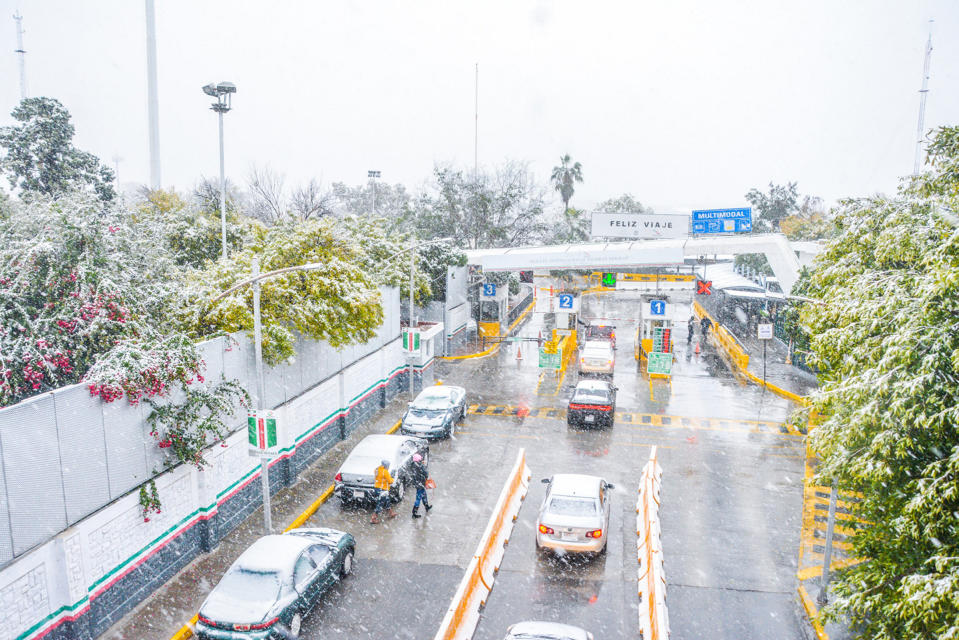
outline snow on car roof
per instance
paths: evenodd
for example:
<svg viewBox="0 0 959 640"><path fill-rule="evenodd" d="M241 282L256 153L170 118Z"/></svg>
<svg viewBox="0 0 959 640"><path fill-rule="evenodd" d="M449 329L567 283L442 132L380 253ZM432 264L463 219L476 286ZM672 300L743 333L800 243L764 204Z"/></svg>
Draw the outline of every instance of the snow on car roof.
<svg viewBox="0 0 959 640"><path fill-rule="evenodd" d="M611 385L608 382L599 380L582 380L577 383L575 390L584 389L598 389L606 391L610 390Z"/></svg>
<svg viewBox="0 0 959 640"><path fill-rule="evenodd" d="M301 552L313 543L307 538L299 536L281 535L269 535L260 538L241 554L236 563L239 566L252 571L279 571L283 572L290 570Z"/></svg>
<svg viewBox="0 0 959 640"><path fill-rule="evenodd" d="M585 631L581 628L559 623L538 621L526 621L511 626L509 632L511 637L521 638L525 636L527 637L546 638L555 638L558 640L575 640L584 639L588 637Z"/></svg>
<svg viewBox="0 0 959 640"><path fill-rule="evenodd" d="M461 387L450 385L435 385L420 392L416 399L431 397L449 397L455 391L464 391Z"/></svg>
<svg viewBox="0 0 959 640"><path fill-rule="evenodd" d="M377 434L373 434L365 437L353 450L350 455L359 455L363 456L372 455L379 455L384 452L393 452L403 442L409 438L399 435Z"/></svg>
<svg viewBox="0 0 959 640"><path fill-rule="evenodd" d="M551 494L556 495L590 497L596 497L599 493L599 484L602 479L596 476L577 474L557 474L553 476L551 484Z"/></svg>

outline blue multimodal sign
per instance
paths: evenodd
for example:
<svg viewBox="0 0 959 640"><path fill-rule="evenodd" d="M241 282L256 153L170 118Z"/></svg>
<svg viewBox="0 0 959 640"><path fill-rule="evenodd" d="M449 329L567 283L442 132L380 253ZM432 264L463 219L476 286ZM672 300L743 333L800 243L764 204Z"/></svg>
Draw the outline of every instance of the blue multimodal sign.
<svg viewBox="0 0 959 640"><path fill-rule="evenodd" d="M559 305L558 305L560 309L568 310L572 310L574 305L574 296L571 294L560 294L558 297Z"/></svg>
<svg viewBox="0 0 959 640"><path fill-rule="evenodd" d="M751 232L751 207L735 208L708 210L692 210L692 234L701 234Z"/></svg>
<svg viewBox="0 0 959 640"><path fill-rule="evenodd" d="M666 311L666 300L650 300L650 315L664 316Z"/></svg>
<svg viewBox="0 0 959 640"><path fill-rule="evenodd" d="M495 297L496 293L496 283L483 283L483 291L482 295L485 297Z"/></svg>

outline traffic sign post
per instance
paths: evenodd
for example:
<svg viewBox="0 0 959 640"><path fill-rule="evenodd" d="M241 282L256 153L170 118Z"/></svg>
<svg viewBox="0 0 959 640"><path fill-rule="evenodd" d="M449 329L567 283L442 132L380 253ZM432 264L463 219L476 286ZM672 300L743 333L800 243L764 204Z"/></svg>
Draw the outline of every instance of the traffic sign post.
<svg viewBox="0 0 959 640"><path fill-rule="evenodd" d="M757 335L763 344L763 378L764 388L765 390L766 374L766 347L767 341L773 338L774 332L774 325L770 323L765 323L757 325Z"/></svg>
<svg viewBox="0 0 959 640"><path fill-rule="evenodd" d="M652 352L647 355L647 373L653 375L671 375L671 368L673 357L672 353Z"/></svg>
<svg viewBox="0 0 959 640"><path fill-rule="evenodd" d="M263 456L270 457L279 452L279 426L276 411L259 409L248 413L248 436L249 454L253 456Z"/></svg>
<svg viewBox="0 0 959 640"><path fill-rule="evenodd" d="M561 367L561 354L557 352L554 342L551 351L550 349L550 344L548 341L547 344L539 350L539 355L538 364L539 368L555 370L559 370Z"/></svg>
<svg viewBox="0 0 959 640"><path fill-rule="evenodd" d="M607 287L613 288L616 286L617 278L617 273L603 273L601 281L602 286Z"/></svg>

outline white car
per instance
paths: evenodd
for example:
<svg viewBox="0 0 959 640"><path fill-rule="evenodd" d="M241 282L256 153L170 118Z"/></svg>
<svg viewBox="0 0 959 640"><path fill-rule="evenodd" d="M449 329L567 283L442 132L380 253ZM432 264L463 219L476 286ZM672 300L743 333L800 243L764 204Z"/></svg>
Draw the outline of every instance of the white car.
<svg viewBox="0 0 959 640"><path fill-rule="evenodd" d="M541 552L547 550L562 553L604 553L607 547L610 510L610 492L615 486L596 476L575 474L558 474L542 481L549 485L536 522L536 549Z"/></svg>
<svg viewBox="0 0 959 640"><path fill-rule="evenodd" d="M410 482L412 475L412 456L419 453L424 459L424 464L428 465L429 457L429 447L427 441L421 438L401 435L373 434L367 436L358 443L340 467L334 477L334 493L343 503L354 502L374 503L379 492L373 488L377 468L383 460L390 461L389 471L394 480L390 493L393 502L401 502L404 496L406 485Z"/></svg>
<svg viewBox="0 0 959 640"><path fill-rule="evenodd" d="M612 346L608 341L598 340L594 341L586 341L580 354L579 367L580 376L587 374L612 377L615 363L615 358Z"/></svg>
<svg viewBox="0 0 959 640"><path fill-rule="evenodd" d="M512 625L508 630L505 640L593 640L592 634L578 627L558 623L538 621L527 621Z"/></svg>
<svg viewBox="0 0 959 640"><path fill-rule="evenodd" d="M402 418L401 433L427 438L452 437L456 423L464 419L467 411L466 392L463 387L438 384L425 389L410 403L407 412Z"/></svg>

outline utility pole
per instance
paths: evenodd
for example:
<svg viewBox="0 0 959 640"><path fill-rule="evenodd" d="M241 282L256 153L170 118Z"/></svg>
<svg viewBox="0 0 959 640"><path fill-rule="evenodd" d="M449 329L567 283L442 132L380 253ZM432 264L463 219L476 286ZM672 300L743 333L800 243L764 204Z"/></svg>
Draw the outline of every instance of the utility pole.
<svg viewBox="0 0 959 640"><path fill-rule="evenodd" d="M927 42L925 54L920 95L920 102L917 132L917 137L914 164L914 170L913 175L918 175L923 156L924 118L928 88L929 72L932 48L931 39L931 26L932 20L930 20L930 31Z"/></svg>
<svg viewBox="0 0 959 640"><path fill-rule="evenodd" d="M154 0L145 0L146 24L147 72L149 145L150 161L150 188L157 191L161 186L158 109L157 64Z"/></svg>
<svg viewBox="0 0 959 640"><path fill-rule="evenodd" d="M478 174L478 62L475 65L475 93L474 114L474 180Z"/></svg>
<svg viewBox="0 0 959 640"><path fill-rule="evenodd" d="M25 56L26 52L23 45L23 40L22 17L18 11L13 17L16 23L17 33L17 49L14 51L18 54L19 60L20 88L21 100L27 99L27 88L25 66Z"/></svg>
<svg viewBox="0 0 959 640"><path fill-rule="evenodd" d="M111 157L114 163L115 174L114 176L117 193L119 196L120 190L119 165L119 163L123 158L116 154Z"/></svg>

